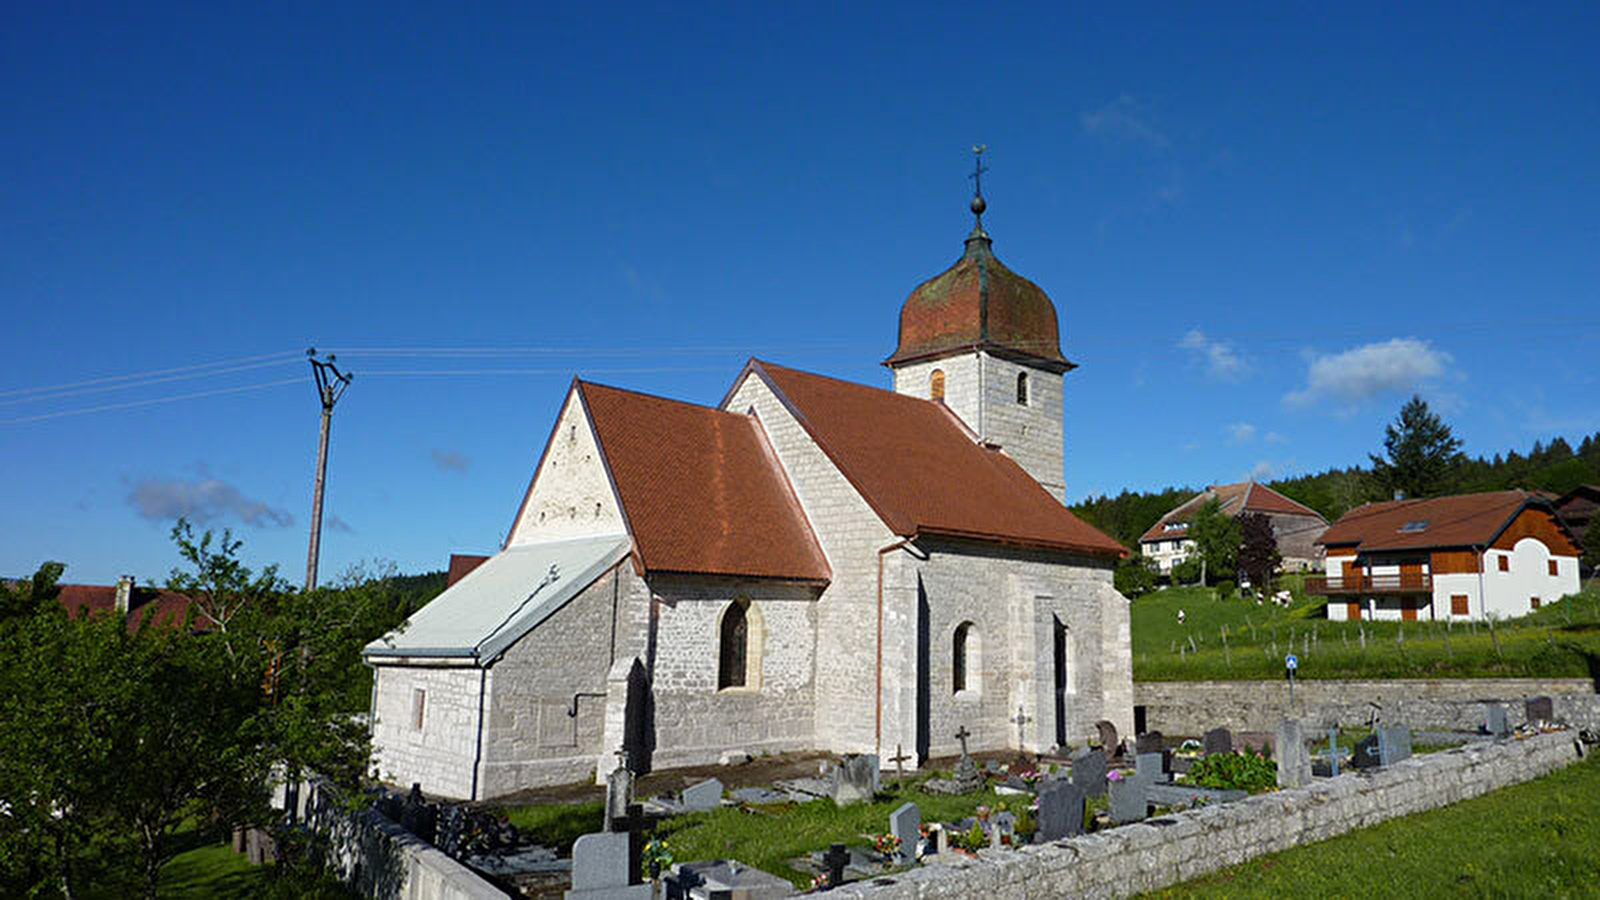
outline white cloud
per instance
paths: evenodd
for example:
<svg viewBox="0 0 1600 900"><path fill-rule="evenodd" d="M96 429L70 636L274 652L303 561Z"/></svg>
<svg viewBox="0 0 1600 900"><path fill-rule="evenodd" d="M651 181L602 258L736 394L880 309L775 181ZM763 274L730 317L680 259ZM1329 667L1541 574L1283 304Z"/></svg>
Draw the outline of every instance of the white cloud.
<svg viewBox="0 0 1600 900"><path fill-rule="evenodd" d="M1397 339L1360 346L1337 354L1310 358L1305 388L1285 394L1284 401L1290 405L1303 406L1322 399L1335 401L1349 407L1381 394L1414 391L1425 383L1442 375L1453 361L1450 354L1433 348L1429 342L1409 338Z"/></svg>
<svg viewBox="0 0 1600 900"><path fill-rule="evenodd" d="M1244 473L1244 480L1254 480L1258 481L1267 479L1273 475L1275 471L1274 465L1269 460L1261 460Z"/></svg>
<svg viewBox="0 0 1600 900"><path fill-rule="evenodd" d="M1237 444L1246 443L1255 437L1258 428L1251 423L1239 422L1228 426L1225 430L1228 434L1230 442Z"/></svg>
<svg viewBox="0 0 1600 900"><path fill-rule="evenodd" d="M1235 380L1241 376L1249 369L1249 365L1235 350L1232 345L1224 341L1211 339L1199 329L1193 329L1178 341L1177 347L1190 351L1204 366L1208 375L1221 380Z"/></svg>
<svg viewBox="0 0 1600 900"><path fill-rule="evenodd" d="M440 470L450 472L466 472L470 466L470 458L461 452L434 448L430 453L432 461Z"/></svg>
<svg viewBox="0 0 1600 900"><path fill-rule="evenodd" d="M1166 135L1149 122L1147 116L1140 108L1140 104L1129 94L1122 94L1117 100L1095 111L1082 113L1079 119L1085 133L1117 143L1135 143L1157 148L1165 148L1171 144Z"/></svg>
<svg viewBox="0 0 1600 900"><path fill-rule="evenodd" d="M293 525L294 517L287 511L246 496L235 486L214 478L205 478L189 481L148 478L135 483L127 499L129 503L140 516L148 519L168 521L183 517L196 524L204 524L225 516L233 516L247 525L285 527Z"/></svg>
<svg viewBox="0 0 1600 900"><path fill-rule="evenodd" d="M1280 444L1287 443L1289 439L1284 435L1275 431L1269 431L1264 437L1264 441L1269 444Z"/></svg>

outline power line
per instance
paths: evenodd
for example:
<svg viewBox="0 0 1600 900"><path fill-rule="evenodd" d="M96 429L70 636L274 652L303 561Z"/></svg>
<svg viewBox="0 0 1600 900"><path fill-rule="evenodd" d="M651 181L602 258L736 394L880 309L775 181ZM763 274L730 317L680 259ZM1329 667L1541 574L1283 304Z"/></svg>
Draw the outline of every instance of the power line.
<svg viewBox="0 0 1600 900"><path fill-rule="evenodd" d="M154 385L279 366L294 363L293 359L278 359L270 361L259 362L138 380L125 380L120 383L108 384L64 390L59 390L0 400L0 406L17 405L92 394L134 389Z"/></svg>
<svg viewBox="0 0 1600 900"><path fill-rule="evenodd" d="M290 359L300 356L300 351L285 352L230 358L213 362L124 374L100 377L54 385L12 389L0 391L0 398L35 393L71 389L92 385L133 380L149 377L168 375L236 364L257 362L272 359Z"/></svg>
<svg viewBox="0 0 1600 900"><path fill-rule="evenodd" d="M256 384L209 390L156 398L39 414L30 416L0 420L0 425L14 425L65 417L119 410L257 390L302 383L302 379L294 378Z"/></svg>

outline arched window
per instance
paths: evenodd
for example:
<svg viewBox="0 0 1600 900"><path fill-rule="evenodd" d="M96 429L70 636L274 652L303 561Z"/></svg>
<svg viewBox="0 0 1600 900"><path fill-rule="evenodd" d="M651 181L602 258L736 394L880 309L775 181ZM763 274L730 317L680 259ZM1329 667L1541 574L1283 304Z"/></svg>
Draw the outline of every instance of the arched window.
<svg viewBox="0 0 1600 900"><path fill-rule="evenodd" d="M747 670L749 659L749 639L750 633L748 612L749 604L747 600L740 599L733 602L724 614L720 627L718 685L719 690L734 687L743 687L747 685Z"/></svg>
<svg viewBox="0 0 1600 900"><path fill-rule="evenodd" d="M1018 404L1027 405L1029 401L1029 391L1028 374L1025 372L1020 372L1017 377L1016 388L1016 399Z"/></svg>
<svg viewBox="0 0 1600 900"><path fill-rule="evenodd" d="M964 622L956 628L953 639L952 674L952 692L959 693L977 688L978 677L976 673L979 651L978 640L972 622Z"/></svg>
<svg viewBox="0 0 1600 900"><path fill-rule="evenodd" d="M930 399L942 402L945 398L945 374L942 369L934 369L930 375Z"/></svg>

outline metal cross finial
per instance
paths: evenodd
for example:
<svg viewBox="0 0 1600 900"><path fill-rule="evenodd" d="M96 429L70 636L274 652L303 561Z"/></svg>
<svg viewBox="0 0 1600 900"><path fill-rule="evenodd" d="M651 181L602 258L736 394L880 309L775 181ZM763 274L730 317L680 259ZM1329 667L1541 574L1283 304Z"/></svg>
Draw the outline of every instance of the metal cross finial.
<svg viewBox="0 0 1600 900"><path fill-rule="evenodd" d="M982 154L986 151L987 145L976 145L972 148L975 159L975 168L973 173L970 177L975 181L975 196L981 196L981 175L989 170L982 164Z"/></svg>

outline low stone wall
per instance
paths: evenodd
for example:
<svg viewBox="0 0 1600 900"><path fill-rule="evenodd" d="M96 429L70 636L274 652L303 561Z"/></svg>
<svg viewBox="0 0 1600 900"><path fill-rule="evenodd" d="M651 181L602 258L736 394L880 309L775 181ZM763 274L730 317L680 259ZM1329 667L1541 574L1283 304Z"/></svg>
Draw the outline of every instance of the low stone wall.
<svg viewBox="0 0 1600 900"><path fill-rule="evenodd" d="M1368 722L1372 703L1381 704L1384 720L1420 729L1471 730L1483 722L1482 700L1506 701L1513 726L1523 721L1522 698L1545 695L1555 698L1558 720L1564 710L1578 721L1565 720L1581 727L1592 727L1600 712L1594 682L1588 679L1479 679L1409 680L1311 680L1296 682L1294 707L1290 707L1287 681L1151 681L1134 683L1135 705L1144 709L1145 728L1169 735L1199 736L1214 727L1227 727L1235 731L1272 731L1283 718L1302 717L1320 724L1358 725Z"/></svg>
<svg viewBox="0 0 1600 900"><path fill-rule="evenodd" d="M323 792L323 785L313 782L303 785L299 793L301 803L300 818L310 829L326 836L331 843L334 866L341 880L364 896L384 900L505 900L509 895L467 867L380 814L370 810L352 814Z"/></svg>
<svg viewBox="0 0 1600 900"><path fill-rule="evenodd" d="M1544 775L1580 759L1584 752L1573 731L1497 743L1476 743L1454 750L1414 757L1372 774L1348 774L1303 788L1264 794L1234 803L1197 809L1107 831L1015 851L981 850L976 859L950 866L932 865L871 882L843 886L828 895L835 898L897 898L984 897L988 900L1019 900L1068 896L1119 897L1155 890L1260 856L1455 802Z"/></svg>

